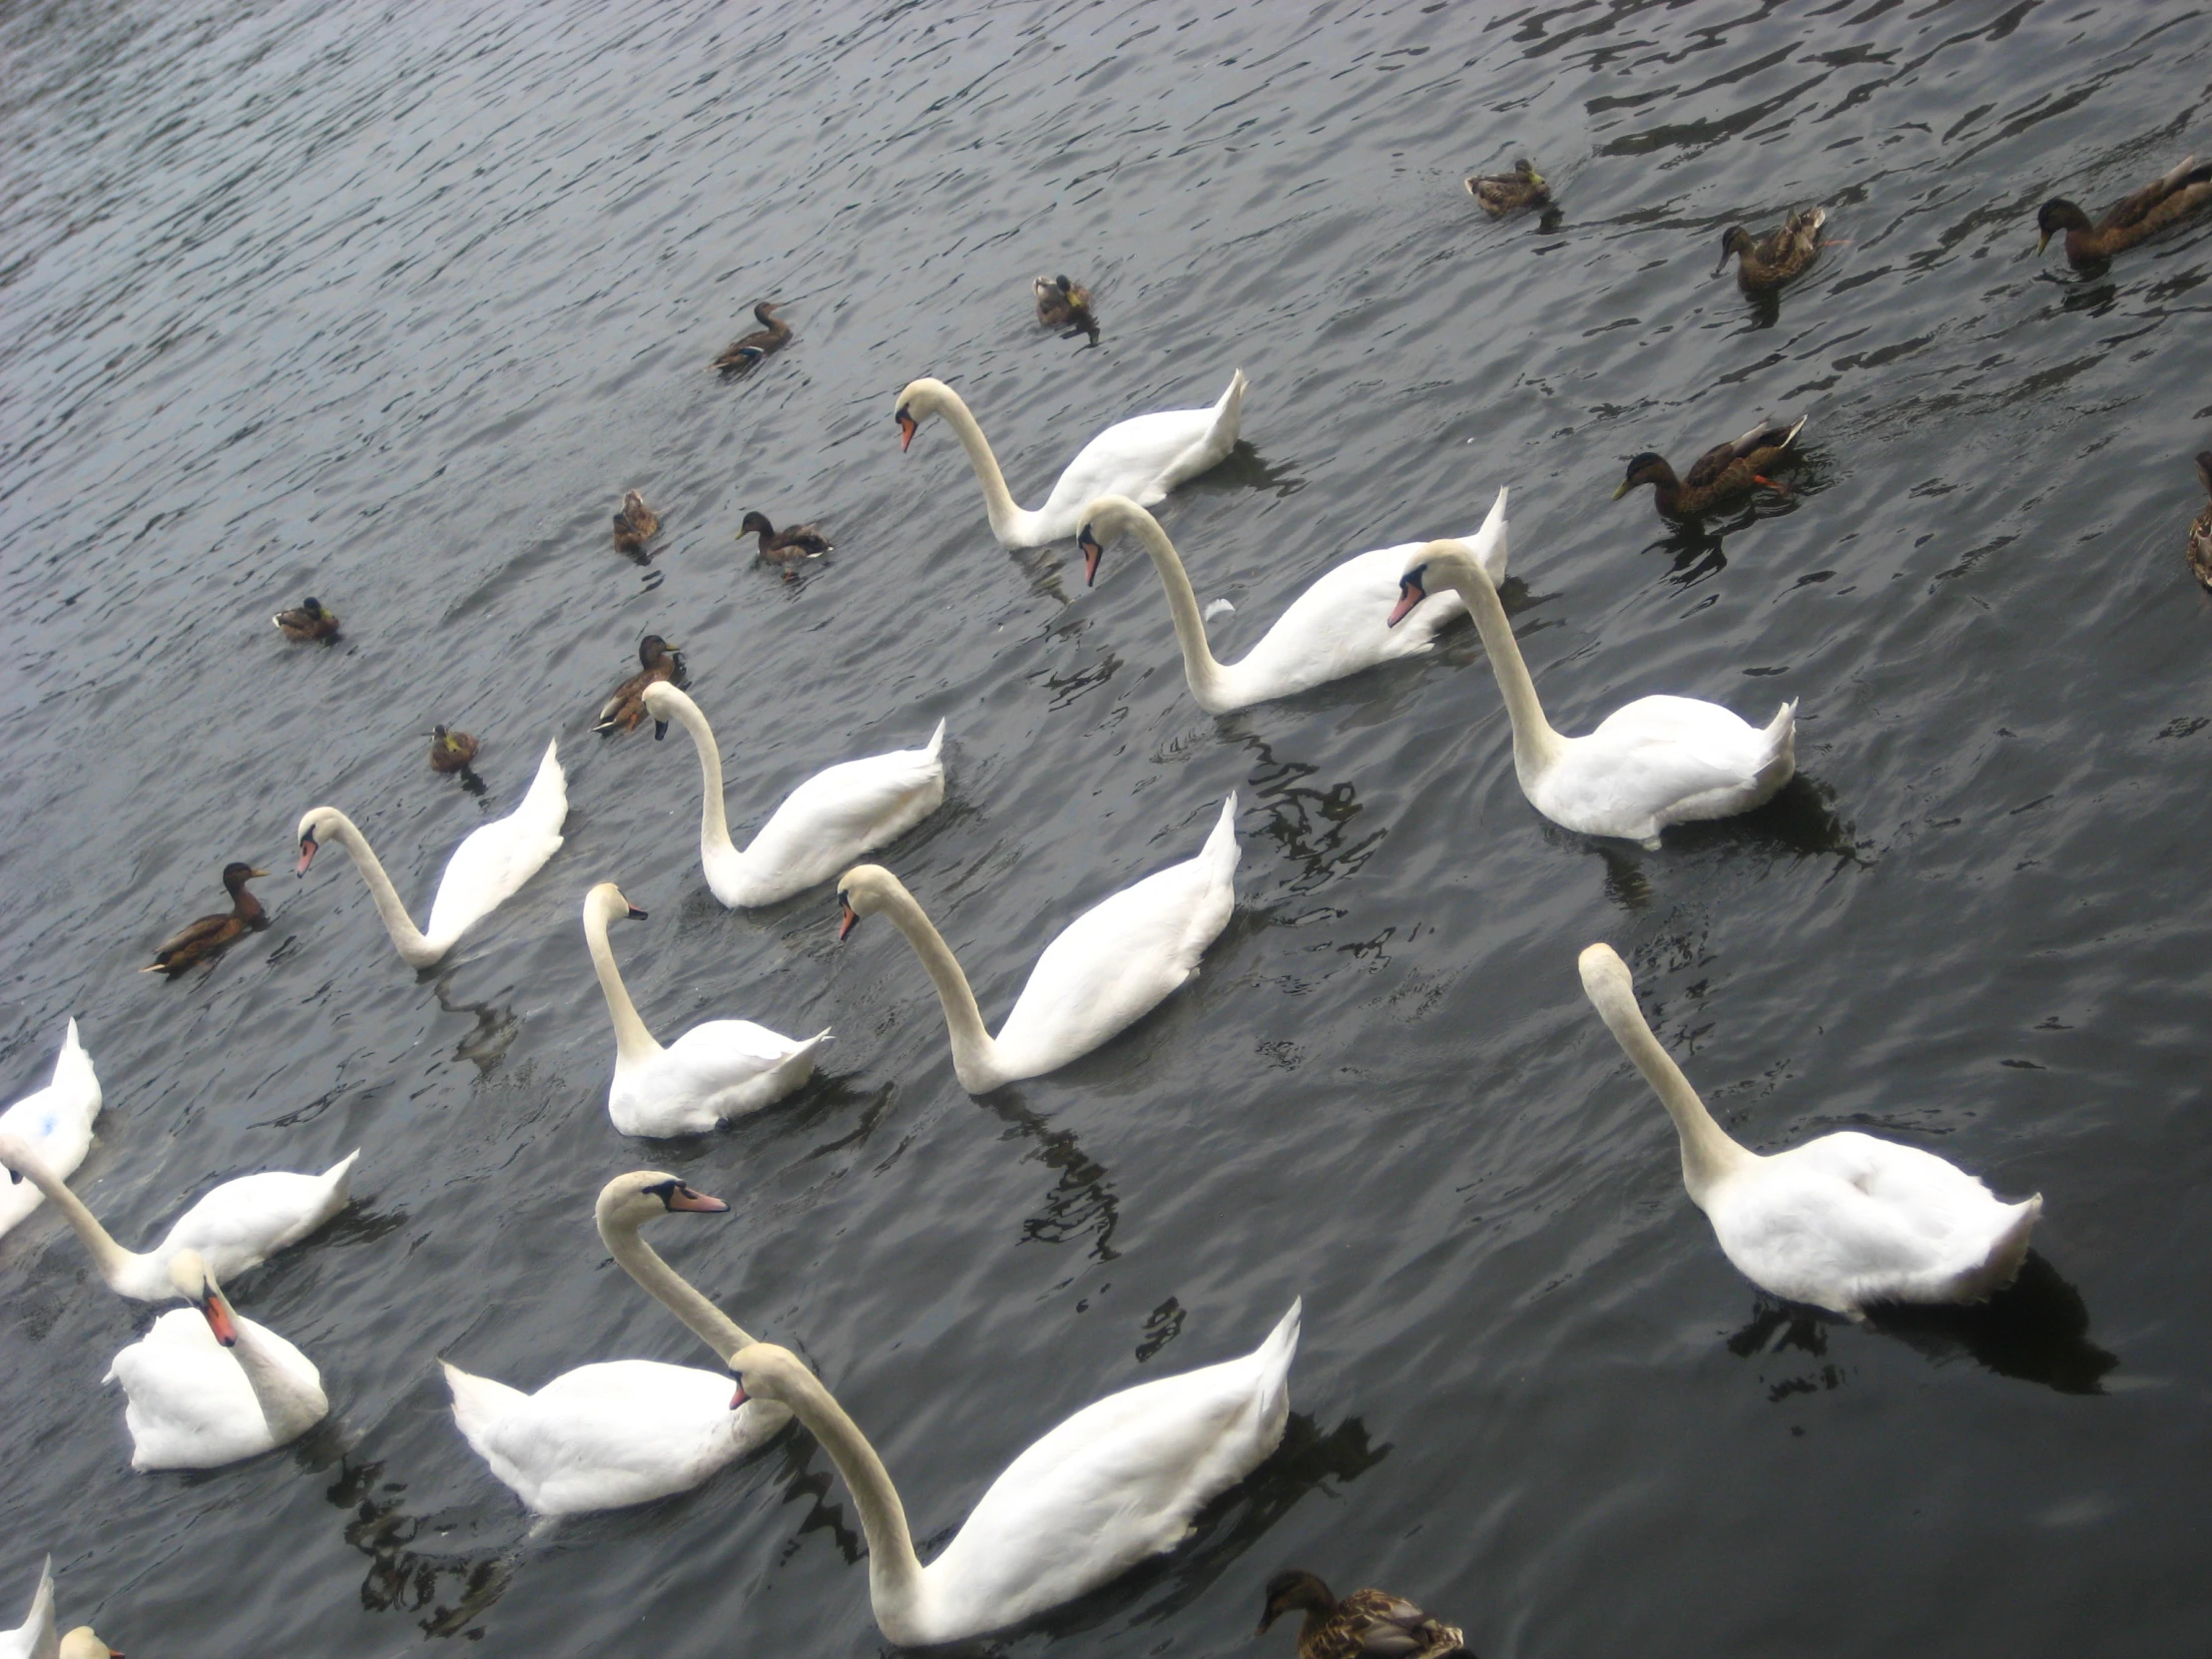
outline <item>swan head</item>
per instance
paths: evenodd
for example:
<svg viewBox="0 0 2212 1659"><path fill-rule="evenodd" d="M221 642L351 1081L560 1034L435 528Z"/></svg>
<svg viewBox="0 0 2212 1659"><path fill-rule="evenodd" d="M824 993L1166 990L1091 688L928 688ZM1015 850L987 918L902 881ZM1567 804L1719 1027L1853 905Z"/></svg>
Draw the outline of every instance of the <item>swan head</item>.
<svg viewBox="0 0 2212 1659"><path fill-rule="evenodd" d="M1085 560L1085 586L1092 585L1102 562L1104 549L1115 541L1140 517L1150 519L1151 515L1134 501L1118 494L1095 498L1086 510L1078 541Z"/></svg>
<svg viewBox="0 0 2212 1659"><path fill-rule="evenodd" d="M1294 1569L1278 1573L1267 1583L1264 1612L1256 1634L1264 1634L1278 1617L1291 1612L1311 1610L1326 1615L1335 1611L1338 1604L1325 1582L1309 1571Z"/></svg>
<svg viewBox="0 0 2212 1659"><path fill-rule="evenodd" d="M1721 256L1713 274L1716 277L1725 270L1728 262L1732 257L1752 255L1756 253L1756 244L1747 230L1740 226L1734 226L1724 233L1721 243Z"/></svg>
<svg viewBox="0 0 2212 1659"><path fill-rule="evenodd" d="M1632 975L1626 964L1610 944L1599 942L1586 947L1578 956L1578 970L1587 995L1595 1002L1604 994L1616 999L1626 996L1633 1005L1634 991Z"/></svg>
<svg viewBox="0 0 2212 1659"><path fill-rule="evenodd" d="M308 871L311 862L323 839L337 834L346 822L335 808L319 807L309 810L299 821L297 831L299 856L295 874L302 876Z"/></svg>
<svg viewBox="0 0 2212 1659"><path fill-rule="evenodd" d="M774 1344L755 1343L730 1356L729 1366L737 1382L730 1408L735 1409L751 1399L761 1399L791 1405L797 1391L793 1385L802 1380L813 1381L803 1363L790 1351Z"/></svg>
<svg viewBox="0 0 2212 1659"><path fill-rule="evenodd" d="M675 1175L660 1171L634 1171L614 1178L602 1190L595 1204L595 1217L602 1230L613 1228L636 1229L657 1218L672 1213L726 1213L728 1203L700 1191Z"/></svg>
<svg viewBox="0 0 2212 1659"><path fill-rule="evenodd" d="M1615 490L1613 499L1620 499L1633 489L1645 484L1662 487L1674 477L1671 468L1664 458L1652 452L1642 452L1633 457L1628 463L1622 483Z"/></svg>
<svg viewBox="0 0 2212 1659"><path fill-rule="evenodd" d="M911 382L899 393L895 407L895 419L901 433L901 451L908 447L920 421L943 409L946 399L955 397L949 387L939 380L925 377Z"/></svg>
<svg viewBox="0 0 2212 1659"><path fill-rule="evenodd" d="M584 903L587 919L595 919L602 924L615 919L648 919L648 911L630 903L614 882L600 882L588 890Z"/></svg>
<svg viewBox="0 0 2212 1659"><path fill-rule="evenodd" d="M112 1649L99 1637L90 1625L75 1628L62 1637L58 1649L59 1659L126 1659L121 1651Z"/></svg>
<svg viewBox="0 0 2212 1659"><path fill-rule="evenodd" d="M219 1343L228 1348L236 1345L238 1335L230 1306L213 1274L197 1251L187 1248L176 1253L171 1259L169 1272L172 1285L177 1294L201 1312Z"/></svg>
<svg viewBox="0 0 2212 1659"><path fill-rule="evenodd" d="M655 720L655 741L664 740L670 721L682 718L682 711L689 709L696 713L696 706L680 688L667 681L656 681L646 687L642 695L645 707Z"/></svg>
<svg viewBox="0 0 2212 1659"><path fill-rule="evenodd" d="M1387 626L1394 627L1415 609L1435 586L1465 587L1479 584L1492 585L1488 574L1463 541L1442 540L1422 544L1409 555L1399 581L1399 596L1387 619Z"/></svg>
<svg viewBox="0 0 2212 1659"><path fill-rule="evenodd" d="M860 918L883 908L894 893L904 893L903 885L886 869L878 865L866 864L851 867L840 877L837 886L837 898L840 909L838 938L841 942L850 934Z"/></svg>

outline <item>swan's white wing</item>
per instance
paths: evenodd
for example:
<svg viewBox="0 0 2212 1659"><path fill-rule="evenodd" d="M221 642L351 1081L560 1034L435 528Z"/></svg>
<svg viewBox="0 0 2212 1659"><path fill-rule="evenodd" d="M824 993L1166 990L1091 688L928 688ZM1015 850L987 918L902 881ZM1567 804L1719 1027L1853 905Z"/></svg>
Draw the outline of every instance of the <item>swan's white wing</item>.
<svg viewBox="0 0 2212 1659"><path fill-rule="evenodd" d="M352 1157L319 1177L286 1172L263 1172L221 1183L179 1217L161 1243L149 1253L166 1261L184 1247L198 1250L220 1281L245 1272L318 1227L346 1203L346 1180Z"/></svg>
<svg viewBox="0 0 2212 1659"><path fill-rule="evenodd" d="M742 854L747 904L773 903L834 876L862 854L893 839L941 806L944 788L941 746L945 726L941 721L927 746L839 763L805 781L785 799Z"/></svg>
<svg viewBox="0 0 2212 1659"><path fill-rule="evenodd" d="M557 744L550 742L529 792L513 813L473 831L455 849L440 880L424 933L434 945L449 946L465 929L504 902L560 848L567 807L565 776L557 760Z"/></svg>
<svg viewBox="0 0 2212 1659"><path fill-rule="evenodd" d="M1224 668L1222 679L1239 707L1297 693L1386 661L1429 651L1437 633L1466 609L1457 592L1447 589L1432 594L1394 629L1386 625L1406 559L1419 542L1365 552L1331 569L1304 591L1241 660Z"/></svg>
<svg viewBox="0 0 2212 1659"><path fill-rule="evenodd" d="M830 1038L827 1030L807 1040L792 1039L747 1020L716 1020L693 1028L649 1061L619 1065L608 1108L616 1129L625 1134L653 1137L710 1132L724 1121L767 1106L805 1083L813 1075L815 1053Z"/></svg>
<svg viewBox="0 0 2212 1659"><path fill-rule="evenodd" d="M1762 769L1773 753L1766 736L1724 707L1699 700L1653 695L1622 706L1586 737L1570 740L1566 754L1545 775L1532 795L1539 809L1565 827L1590 833L1645 838L1673 821L1684 804L1751 794L1766 786Z"/></svg>
<svg viewBox="0 0 2212 1659"><path fill-rule="evenodd" d="M49 1085L17 1101L0 1114L0 1132L20 1136L38 1150L55 1175L65 1180L79 1168L90 1147L92 1124L102 1106L102 1092L94 1067L80 1042L76 1019L70 1018ZM42 1203L42 1194L30 1181L0 1182L0 1235L4 1233Z"/></svg>
<svg viewBox="0 0 2212 1659"><path fill-rule="evenodd" d="M59 1649L54 1604L55 1592L50 1555L45 1561L25 1621L16 1629L0 1632L0 1659L58 1659Z"/></svg>

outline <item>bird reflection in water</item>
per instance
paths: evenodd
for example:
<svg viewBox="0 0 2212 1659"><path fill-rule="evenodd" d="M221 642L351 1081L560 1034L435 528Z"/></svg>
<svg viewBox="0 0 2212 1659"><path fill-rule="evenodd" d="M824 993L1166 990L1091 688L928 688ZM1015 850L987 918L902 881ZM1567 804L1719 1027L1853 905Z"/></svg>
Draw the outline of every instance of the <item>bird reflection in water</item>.
<svg viewBox="0 0 2212 1659"><path fill-rule="evenodd" d="M448 1000L445 983L441 978L433 987L437 1002L444 1012L472 1014L476 1023L461 1039L454 1051L454 1059L472 1062L482 1075L490 1075L520 1031L521 1022L510 1006L496 1004L490 1001L456 1004Z"/></svg>
<svg viewBox="0 0 2212 1659"><path fill-rule="evenodd" d="M1358 822L1365 810L1351 781L1320 787L1306 782L1320 770L1314 764L1282 759L1266 741L1248 734L1241 741L1257 758L1249 775L1255 810L1267 816L1255 832L1275 842L1282 857L1300 870L1288 885L1291 892L1308 893L1336 877L1357 871L1378 850L1388 830L1378 826L1364 833Z"/></svg>
<svg viewBox="0 0 2212 1659"><path fill-rule="evenodd" d="M1265 489L1281 500L1306 487L1307 480L1295 473L1296 462L1269 463L1248 440L1240 439L1227 457L1215 466L1180 486L1187 493L1226 493Z"/></svg>
<svg viewBox="0 0 2212 1659"><path fill-rule="evenodd" d="M341 1464L338 1479L324 1493L332 1505L353 1512L343 1531L345 1541L371 1559L360 1592L365 1609L425 1614L416 1622L427 1635L481 1638L484 1631L473 1623L499 1599L512 1579L512 1562L503 1554L432 1553L411 1548L422 1528L422 1519L401 1512L397 1495L405 1489L403 1483L380 1481L383 1463ZM455 1597L452 1606L440 1599L442 1591Z"/></svg>
<svg viewBox="0 0 2212 1659"><path fill-rule="evenodd" d="M1090 1238L1089 1257L1104 1263L1119 1258L1110 1241L1119 1221L1118 1198L1107 1170L1083 1153L1073 1132L1055 1129L1003 1092L978 1103L1009 1125L1001 1141L1027 1138L1036 1144L1028 1155L1058 1173L1058 1180L1046 1195L1042 1210L1022 1221L1022 1241L1060 1245Z"/></svg>

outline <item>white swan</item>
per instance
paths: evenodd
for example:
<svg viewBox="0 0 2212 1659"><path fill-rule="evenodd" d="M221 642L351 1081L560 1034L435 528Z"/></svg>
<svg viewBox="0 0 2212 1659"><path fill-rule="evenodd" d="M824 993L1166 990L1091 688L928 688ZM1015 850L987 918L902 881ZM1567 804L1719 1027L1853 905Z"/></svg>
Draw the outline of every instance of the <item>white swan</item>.
<svg viewBox="0 0 2212 1659"><path fill-rule="evenodd" d="M531 1510L548 1516L628 1506L691 1488L775 1435L790 1419L790 1411L766 1399L733 1409L727 1373L629 1359L570 1370L529 1394L443 1363L457 1424L470 1445ZM634 1172L611 1181L599 1196L596 1213L601 1238L632 1277L671 1308L725 1361L754 1341L676 1274L638 1236L644 1221L672 1212L723 1212L727 1205L662 1172Z"/></svg>
<svg viewBox="0 0 2212 1659"><path fill-rule="evenodd" d="M263 1172L226 1181L205 1194L174 1222L161 1242L142 1254L123 1248L33 1147L17 1137L0 1135L0 1165L44 1194L78 1235L105 1283L119 1296L140 1301L167 1301L175 1296L170 1264L181 1252L197 1252L219 1277L241 1275L319 1229L350 1202L350 1176L359 1149L317 1176L283 1172Z"/></svg>
<svg viewBox="0 0 2212 1659"><path fill-rule="evenodd" d="M49 1169L64 1181L82 1164L91 1144L93 1122L102 1108L103 1094L93 1063L80 1042L77 1021L71 1017L48 1085L20 1099L0 1114L0 1137L14 1137L31 1147ZM4 1234L38 1206L43 1196L39 1186L13 1181L0 1190L0 1236Z"/></svg>
<svg viewBox="0 0 2212 1659"><path fill-rule="evenodd" d="M290 1342L234 1312L214 1275L196 1252L186 1250L170 1260L173 1292L194 1306L162 1314L142 1339L119 1352L103 1382L121 1382L127 1397L125 1419L134 1441L134 1469L214 1468L289 1443L325 1417L329 1406L316 1368Z"/></svg>
<svg viewBox="0 0 2212 1659"><path fill-rule="evenodd" d="M1527 799L1543 815L1572 831L1633 839L1655 849L1665 826L1745 813L1771 799L1794 774L1794 700L1783 705L1767 729L1757 729L1718 704L1671 696L1642 697L1616 710L1588 735L1572 739L1555 732L1546 719L1493 583L1479 564L1457 552L1420 550L1409 558L1389 624L1396 627L1437 584L1455 589L1472 614L1510 718L1516 776Z"/></svg>
<svg viewBox="0 0 2212 1659"><path fill-rule="evenodd" d="M794 1040L748 1020L715 1020L696 1026L665 1048L651 1035L627 992L609 942L608 922L617 915L645 919L647 912L630 904L613 883L602 882L586 892L582 925L615 1032L618 1051L607 1103L614 1126L624 1135L662 1137L709 1132L725 1121L766 1107L804 1084L814 1073L816 1051L831 1037L828 1029L805 1041Z"/></svg>
<svg viewBox="0 0 2212 1659"><path fill-rule="evenodd" d="M1716 1121L1650 1029L1637 1005L1629 970L1612 948L1599 942L1582 951L1578 964L1586 993L1617 1041L1660 1099L1678 1132L1685 1188L1709 1220L1724 1254L1750 1281L1776 1296L1861 1319L1867 1305L1886 1302L1954 1303L1978 1301L2011 1281L2023 1259L2042 1204L2039 1194L2013 1205L1997 1201L1982 1182L1927 1151L1851 1131L1832 1133L1775 1154L1758 1156L1734 1141Z"/></svg>
<svg viewBox="0 0 2212 1659"><path fill-rule="evenodd" d="M1166 593L1188 683L1201 709L1217 715L1298 693L1386 661L1427 653L1440 630L1465 609L1454 594L1422 609L1413 626L1401 629L1388 625L1384 607L1395 597L1410 556L1429 550L1457 549L1480 564L1493 581L1502 580L1506 561L1506 489L1500 488L1483 526L1474 536L1457 541L1400 544L1361 554L1334 567L1306 589L1237 664L1222 665L1212 654L1194 590L1176 549L1151 513L1124 496L1105 496L1089 504L1078 539L1086 558L1086 585L1094 581L1105 548L1130 530L1150 553Z"/></svg>
<svg viewBox="0 0 2212 1659"><path fill-rule="evenodd" d="M124 1659L99 1638L90 1625L78 1627L57 1637L54 1584L50 1556L46 1560L26 1621L14 1630L0 1631L0 1659Z"/></svg>
<svg viewBox="0 0 2212 1659"><path fill-rule="evenodd" d="M1199 1508L1255 1468L1280 1442L1288 1411L1288 1374L1298 1343L1301 1309L1297 1302L1257 1351L1245 1357L1129 1387L1082 1408L1020 1453L981 1496L954 1537L925 1568L914 1551L902 1503L877 1453L828 1389L788 1350L765 1344L746 1349L730 1361L740 1377L739 1399L773 1399L789 1406L830 1454L855 1500L868 1546L869 1589L878 1630L894 1645L918 1647L954 1641L1007 1627L1073 1599L1183 1541Z"/></svg>
<svg viewBox="0 0 2212 1659"><path fill-rule="evenodd" d="M658 682L646 690L645 703L656 722L656 740L663 738L671 720L683 726L695 742L704 782L699 849L709 886L721 903L731 908L771 905L830 878L854 857L890 841L937 810L945 793L941 749L945 728L941 719L926 746L838 763L807 779L786 798L744 850L735 846L728 832L722 767L715 735L696 703L674 685Z"/></svg>
<svg viewBox="0 0 2212 1659"><path fill-rule="evenodd" d="M1163 500L1174 487L1214 467L1229 455L1238 439L1246 377L1239 368L1222 396L1212 408L1153 412L1118 422L1092 438L1062 472L1041 509L1025 510L1014 502L992 449L967 405L949 386L933 378L916 379L899 393L895 412L903 451L921 420L939 413L955 431L981 487L991 528L999 543L1008 548L1034 547L1074 535L1087 505L1101 495L1119 494L1148 506Z"/></svg>
<svg viewBox="0 0 2212 1659"><path fill-rule="evenodd" d="M840 939L849 934L859 917L880 911L888 915L920 958L935 986L944 1013L956 1077L967 1092L981 1095L1010 1082L1047 1073L1090 1051L1144 1015L1197 974L1200 957L1231 918L1238 851L1234 824L1238 796L1232 791L1198 856L1149 875L1084 911L1047 945L995 1038L987 1032L967 977L941 935L909 891L888 871L876 865L858 865L839 878Z"/></svg>
<svg viewBox="0 0 2212 1659"><path fill-rule="evenodd" d="M352 857L370 891L377 910L402 960L419 969L435 965L469 927L493 911L527 881L564 843L560 832L568 808L565 777L557 758L557 743L550 741L531 787L515 812L471 831L452 852L431 903L427 932L416 927L364 835L344 814L328 806L312 809L299 820L299 874L304 876L318 846L327 840L343 846Z"/></svg>

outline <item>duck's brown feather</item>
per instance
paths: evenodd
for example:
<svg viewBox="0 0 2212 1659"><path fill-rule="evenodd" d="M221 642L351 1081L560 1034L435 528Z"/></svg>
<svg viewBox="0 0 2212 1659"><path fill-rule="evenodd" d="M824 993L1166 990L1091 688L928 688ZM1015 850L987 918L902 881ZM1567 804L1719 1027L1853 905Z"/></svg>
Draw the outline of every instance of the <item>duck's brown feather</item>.
<svg viewBox="0 0 2212 1659"><path fill-rule="evenodd" d="M792 337L792 329L786 321L772 314L777 307L776 301L764 301L755 307L756 318L765 325L734 340L714 361L714 367L725 373L736 373L752 368L766 356L787 344Z"/></svg>
<svg viewBox="0 0 2212 1659"><path fill-rule="evenodd" d="M2192 571L2207 588L2212 588L2212 504L2208 504L2191 525L2187 547L2187 558ZM2212 450L2197 456L2197 466L2208 495L2212 498Z"/></svg>
<svg viewBox="0 0 2212 1659"><path fill-rule="evenodd" d="M228 913L205 916L195 920L159 947L155 961L142 971L158 971L173 977L199 962L211 961L247 932L268 926L268 917L260 899L247 888L246 882L263 872L235 864L226 868L226 885L234 897L234 908Z"/></svg>
<svg viewBox="0 0 2212 1659"><path fill-rule="evenodd" d="M1552 198L1548 184L1526 160L1516 161L1514 171L1506 174L1469 176L1462 182L1488 217L1499 219L1527 208L1550 205Z"/></svg>
<svg viewBox="0 0 2212 1659"><path fill-rule="evenodd" d="M2093 227L2079 208L2063 199L2051 199L2038 213L2047 240L2050 230L2064 228L2064 246L2069 263L2078 268L2099 265L2117 253L2137 245L2212 205L2212 163L2199 165L2192 156L2158 180L2118 201Z"/></svg>
<svg viewBox="0 0 2212 1659"><path fill-rule="evenodd" d="M1818 207L1789 214L1785 224L1755 242L1747 237L1728 250L1737 258L1737 280L1746 293L1763 293L1779 287L1801 276L1816 260L1820 244L1819 234L1826 220L1825 208Z"/></svg>
<svg viewBox="0 0 2212 1659"><path fill-rule="evenodd" d="M638 672L620 684L603 705L593 729L600 733L633 731L646 719L645 690L653 684L664 680L682 687L685 682L681 653L663 643ZM641 645L641 657L648 655Z"/></svg>

